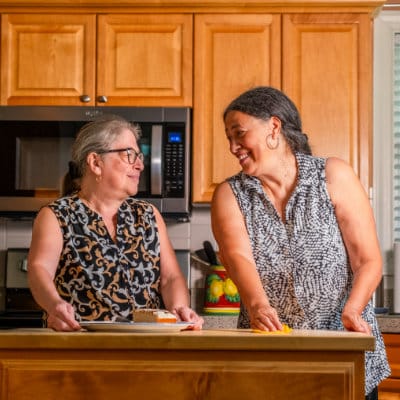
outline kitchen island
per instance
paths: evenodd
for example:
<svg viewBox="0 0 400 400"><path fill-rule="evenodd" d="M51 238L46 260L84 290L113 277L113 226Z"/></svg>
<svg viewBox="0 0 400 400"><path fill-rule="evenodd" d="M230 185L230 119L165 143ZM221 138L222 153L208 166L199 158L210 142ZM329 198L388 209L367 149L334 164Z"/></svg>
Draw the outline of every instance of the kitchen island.
<svg viewBox="0 0 400 400"><path fill-rule="evenodd" d="M364 351L374 349L374 338L365 334L327 331L293 331L287 334L262 334L244 330L229 329L174 332L170 333L92 332L57 333L49 329L31 329L0 330L0 399L5 400L58 400L94 399L98 400L147 399L191 399L229 400L240 399L364 399Z"/></svg>

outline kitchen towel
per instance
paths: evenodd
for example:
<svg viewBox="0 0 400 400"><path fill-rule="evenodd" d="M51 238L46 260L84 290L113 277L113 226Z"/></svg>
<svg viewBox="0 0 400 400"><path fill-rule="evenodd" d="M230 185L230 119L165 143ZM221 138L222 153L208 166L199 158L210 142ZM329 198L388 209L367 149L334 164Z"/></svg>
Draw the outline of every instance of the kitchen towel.
<svg viewBox="0 0 400 400"><path fill-rule="evenodd" d="M393 263L394 267L393 274L393 312L396 313L400 313L400 241L396 241L395 243L394 241L394 252Z"/></svg>

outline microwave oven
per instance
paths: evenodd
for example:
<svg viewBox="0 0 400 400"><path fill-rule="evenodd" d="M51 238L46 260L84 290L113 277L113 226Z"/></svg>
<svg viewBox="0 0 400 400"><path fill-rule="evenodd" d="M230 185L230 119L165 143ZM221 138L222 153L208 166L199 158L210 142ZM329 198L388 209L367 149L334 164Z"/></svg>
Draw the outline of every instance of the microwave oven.
<svg viewBox="0 0 400 400"><path fill-rule="evenodd" d="M0 130L1 134L0 161L0 216L33 216L44 205L61 195L61 182L68 168L72 144L77 133L81 126L103 114L115 114L139 125L142 132L139 145L144 155L144 169L140 178L138 193L135 197L146 200L154 204L165 217L170 217L175 220L188 221L190 216L190 172L191 118L191 109L186 107L115 107L7 106L1 106L0 111Z"/></svg>

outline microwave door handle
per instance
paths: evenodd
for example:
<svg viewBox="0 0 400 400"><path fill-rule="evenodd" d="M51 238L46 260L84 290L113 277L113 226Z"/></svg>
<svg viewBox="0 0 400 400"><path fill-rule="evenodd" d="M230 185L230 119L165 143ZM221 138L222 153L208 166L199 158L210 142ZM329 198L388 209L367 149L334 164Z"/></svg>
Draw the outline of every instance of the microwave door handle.
<svg viewBox="0 0 400 400"><path fill-rule="evenodd" d="M161 172L162 164L162 125L152 125L151 140L151 177L150 175L151 181L150 186L152 195L162 195L162 170Z"/></svg>

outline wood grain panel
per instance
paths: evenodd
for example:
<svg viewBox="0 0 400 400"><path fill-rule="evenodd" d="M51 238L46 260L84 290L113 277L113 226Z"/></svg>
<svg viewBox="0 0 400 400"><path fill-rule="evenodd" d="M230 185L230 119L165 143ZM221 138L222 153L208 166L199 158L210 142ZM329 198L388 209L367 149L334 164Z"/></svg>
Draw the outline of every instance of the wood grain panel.
<svg viewBox="0 0 400 400"><path fill-rule="evenodd" d="M3 393L7 393L9 399L31 400L33 392L36 398L47 400L58 398L61 387L63 399L90 398L102 400L113 398L124 399L131 395L140 396L147 399L236 399L259 399L268 398L274 392L274 398L319 399L352 399L354 384L353 380L354 366L352 362L297 362L261 361L257 362L225 361L168 361L162 360L108 361L94 363L90 360L81 359L79 363L62 359L55 362L46 360L4 360L0 362L3 379Z"/></svg>
<svg viewBox="0 0 400 400"><path fill-rule="evenodd" d="M146 106L153 105L163 106L167 105L192 106L192 16L187 14L145 15L141 14L117 15L108 14L98 16L99 28L97 68L98 74L98 96L104 95L108 97L107 105L121 104Z"/></svg>
<svg viewBox="0 0 400 400"><path fill-rule="evenodd" d="M400 334L383 334L383 336L386 348L388 359L391 369L391 376L383 381L379 386L379 400L400 400Z"/></svg>
<svg viewBox="0 0 400 400"><path fill-rule="evenodd" d="M79 96L85 94L91 95L92 101L86 104L94 104L95 74L95 38L96 20L94 15L54 14L50 16L43 14L3 14L1 18L2 24L1 73L1 105L21 105L25 104L46 105L81 105Z"/></svg>
<svg viewBox="0 0 400 400"><path fill-rule="evenodd" d="M235 15L231 14L211 15L195 15L195 62L194 66L195 92L194 104L195 110L193 140L194 144L193 159L193 202L210 202L214 187L222 181L240 170L239 162L230 154L222 119L222 115L225 108L233 98L249 88L260 85L280 86L280 25L281 17L277 15L262 14L256 15L249 14Z"/></svg>
<svg viewBox="0 0 400 400"><path fill-rule="evenodd" d="M283 29L284 34L283 53L283 89L296 104L302 117L304 131L308 134L314 154L320 156L336 156L349 162L359 176L366 190L370 187L371 175L372 100L368 93L372 93L372 65L371 34L371 21L368 15L352 14L294 14L284 16Z"/></svg>

